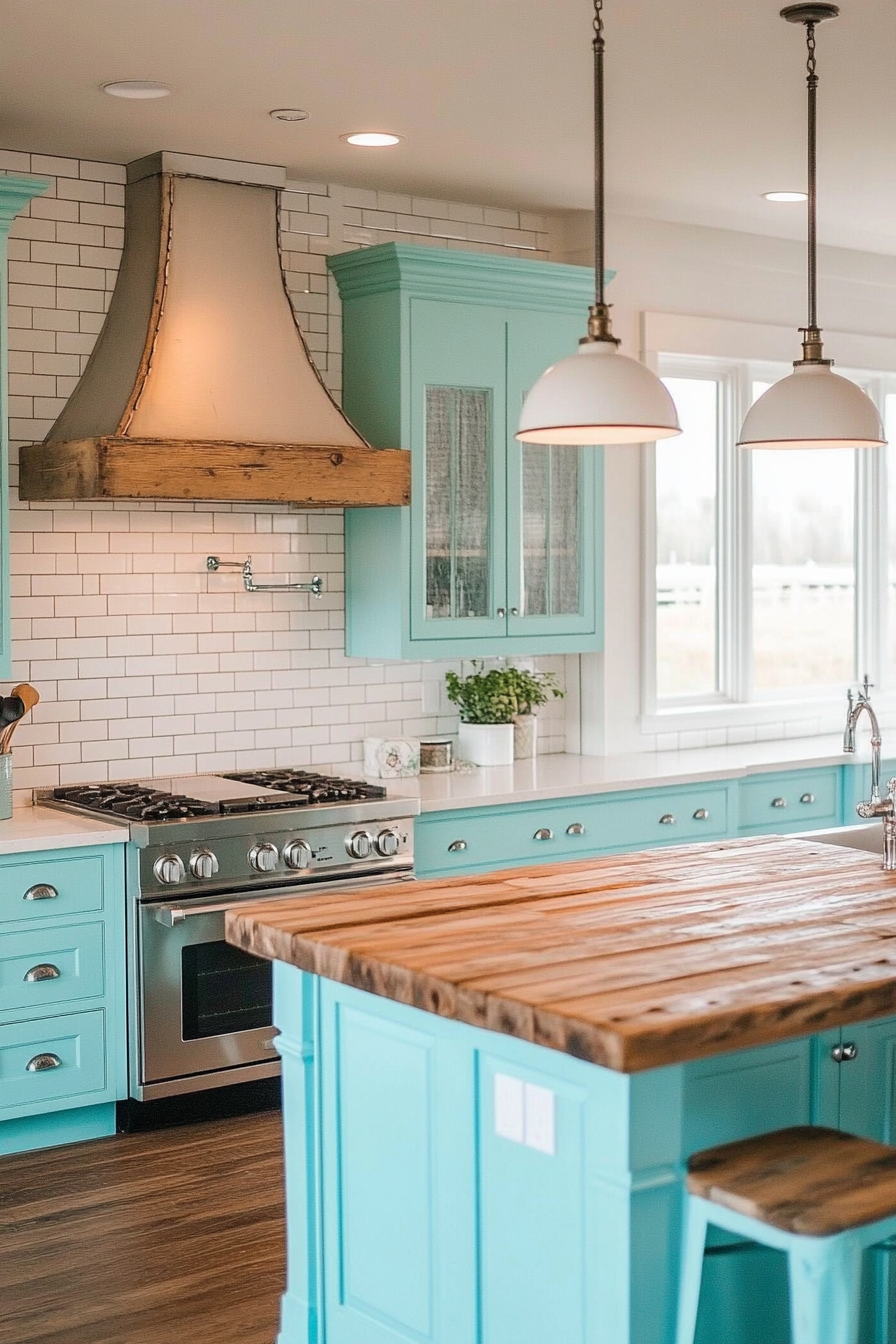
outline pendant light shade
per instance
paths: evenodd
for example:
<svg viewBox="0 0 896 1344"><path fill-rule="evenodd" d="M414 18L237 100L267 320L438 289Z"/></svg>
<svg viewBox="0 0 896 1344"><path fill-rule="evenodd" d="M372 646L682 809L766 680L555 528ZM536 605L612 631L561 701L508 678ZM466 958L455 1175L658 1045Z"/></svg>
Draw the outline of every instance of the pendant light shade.
<svg viewBox="0 0 896 1344"><path fill-rule="evenodd" d="M880 446L885 442L879 413L870 398L852 381L832 372L829 363L799 363L795 365L793 373L774 384L756 401L744 421L739 442L742 447L765 448L848 448Z"/></svg>
<svg viewBox="0 0 896 1344"><path fill-rule="evenodd" d="M818 78L816 71L816 24L839 17L838 6L828 3L805 3L788 6L780 12L786 22L805 25L807 38L808 144L808 320L803 332L803 359L794 362L794 373L772 385L754 404L746 417L738 441L743 448L798 448L879 447L885 443L880 416L874 402L853 382L832 372L832 361L824 358L821 333L817 319L817 225L816 150L817 132L816 109Z"/></svg>
<svg viewBox="0 0 896 1344"><path fill-rule="evenodd" d="M681 433L673 400L659 379L643 364L618 353L619 341L612 335L609 308L605 301L604 228L603 36L603 0L594 0L594 206L595 228L595 302L589 311L588 334L581 340L578 352L553 364L536 382L524 400L516 440L532 443L581 445L649 442Z"/></svg>
<svg viewBox="0 0 896 1344"><path fill-rule="evenodd" d="M583 342L576 353L552 365L538 380L525 399L516 439L532 443L569 445L649 442L681 433L675 407L666 387L643 363L618 353L615 343L603 341Z"/></svg>

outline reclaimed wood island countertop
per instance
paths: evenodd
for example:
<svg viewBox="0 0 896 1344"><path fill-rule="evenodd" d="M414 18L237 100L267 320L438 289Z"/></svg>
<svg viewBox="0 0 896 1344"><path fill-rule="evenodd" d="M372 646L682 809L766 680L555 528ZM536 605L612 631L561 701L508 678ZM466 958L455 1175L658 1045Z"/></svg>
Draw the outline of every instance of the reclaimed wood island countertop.
<svg viewBox="0 0 896 1344"><path fill-rule="evenodd" d="M247 951L443 1017L520 1038L620 1072L633 1073L896 1013L896 874L882 872L879 856L792 838L764 837L643 852L473 876L248 904L227 913L227 939Z"/></svg>

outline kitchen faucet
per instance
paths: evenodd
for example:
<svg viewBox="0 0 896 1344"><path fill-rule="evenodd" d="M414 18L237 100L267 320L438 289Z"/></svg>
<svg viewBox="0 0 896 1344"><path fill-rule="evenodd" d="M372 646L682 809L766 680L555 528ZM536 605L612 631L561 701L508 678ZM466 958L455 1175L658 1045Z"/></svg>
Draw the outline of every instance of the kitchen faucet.
<svg viewBox="0 0 896 1344"><path fill-rule="evenodd" d="M856 806L857 814L864 819L881 818L884 830L883 867L884 871L896 871L896 778L890 779L887 786L887 796L882 800L880 796L881 739L879 723L870 701L871 684L866 673L862 689L853 694L852 688L847 690L848 710L844 733L843 748L846 753L854 753L856 749L855 735L856 725L864 710L870 718L872 755L871 770L871 798L866 802L859 802Z"/></svg>

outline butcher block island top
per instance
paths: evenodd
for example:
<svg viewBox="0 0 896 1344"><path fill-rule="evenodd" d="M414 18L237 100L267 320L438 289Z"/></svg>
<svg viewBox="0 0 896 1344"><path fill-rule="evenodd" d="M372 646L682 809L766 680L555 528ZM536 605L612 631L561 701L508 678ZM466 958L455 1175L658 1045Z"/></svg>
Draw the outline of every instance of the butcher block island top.
<svg viewBox="0 0 896 1344"><path fill-rule="evenodd" d="M448 1018L516 1037L628 1074L896 1013L896 875L882 872L879 857L830 845L773 837L666 849L454 879L405 883L370 891L292 898L233 909L227 915L227 939L250 952Z"/></svg>

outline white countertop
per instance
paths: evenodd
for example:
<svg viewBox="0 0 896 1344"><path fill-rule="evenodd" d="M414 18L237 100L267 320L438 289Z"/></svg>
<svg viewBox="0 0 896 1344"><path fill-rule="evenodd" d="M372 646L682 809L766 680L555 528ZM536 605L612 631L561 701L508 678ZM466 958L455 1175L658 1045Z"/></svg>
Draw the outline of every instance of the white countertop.
<svg viewBox="0 0 896 1344"><path fill-rule="evenodd" d="M12 818L0 821L0 855L126 842L129 836L128 827L106 820L97 820L66 813L47 807L26 805L14 809Z"/></svg>
<svg viewBox="0 0 896 1344"><path fill-rule="evenodd" d="M480 768L468 773L425 774L416 778L385 781L390 795L418 798L423 812L515 803L741 777L752 774L831 765L862 764L868 759L867 744L854 755L844 754L840 735L829 737L771 741L674 752L646 753L608 757L550 754L504 767Z"/></svg>

